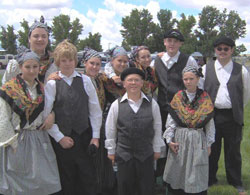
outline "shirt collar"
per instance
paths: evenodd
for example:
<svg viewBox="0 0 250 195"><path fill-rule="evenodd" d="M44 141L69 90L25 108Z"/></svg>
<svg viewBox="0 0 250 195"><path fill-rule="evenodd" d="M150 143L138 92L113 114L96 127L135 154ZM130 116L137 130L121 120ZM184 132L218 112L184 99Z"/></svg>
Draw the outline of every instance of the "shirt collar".
<svg viewBox="0 0 250 195"><path fill-rule="evenodd" d="M121 99L120 103L121 102L122 102L126 100L130 100L128 99L128 95L127 92L126 92ZM142 92L141 93L141 98L138 100L147 99L145 100L149 101L148 97Z"/></svg>
<svg viewBox="0 0 250 195"><path fill-rule="evenodd" d="M215 62L215 67L217 70L226 69L232 69L233 67L233 63L231 59L225 66L221 65L221 64L217 59Z"/></svg>
<svg viewBox="0 0 250 195"><path fill-rule="evenodd" d="M80 73L79 73L75 71L68 77L65 75L60 72L62 71L59 71L59 76L62 78L75 78L73 77L80 76L81 77Z"/></svg>
<svg viewBox="0 0 250 195"><path fill-rule="evenodd" d="M162 57L163 60L167 62L168 61L171 59L172 60L176 63L178 60L180 53L180 51L178 51L175 56L171 57L169 55L166 51Z"/></svg>
<svg viewBox="0 0 250 195"><path fill-rule="evenodd" d="M25 82L28 89L32 91L33 90L35 89L38 84L36 81L33 86L29 86L31 85L26 81L24 79L24 83Z"/></svg>

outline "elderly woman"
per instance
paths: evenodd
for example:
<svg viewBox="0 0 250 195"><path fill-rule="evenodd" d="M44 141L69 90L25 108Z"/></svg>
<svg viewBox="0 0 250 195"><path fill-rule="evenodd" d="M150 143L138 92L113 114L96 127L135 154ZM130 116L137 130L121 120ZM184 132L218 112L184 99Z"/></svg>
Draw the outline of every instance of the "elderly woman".
<svg viewBox="0 0 250 195"><path fill-rule="evenodd" d="M35 21L30 28L28 36L29 46L30 46L30 50L37 54L40 58L40 70L38 76L39 80L43 83L46 82L46 79L50 73L54 72L58 69L57 68L53 63L53 61L50 57L50 53L46 48L48 44L49 40L49 33L50 29L47 25L47 24L43 23L44 21L41 22ZM20 69L18 64L16 60L11 60L8 64L4 75L2 79L2 84L6 83L8 81L20 73Z"/></svg>

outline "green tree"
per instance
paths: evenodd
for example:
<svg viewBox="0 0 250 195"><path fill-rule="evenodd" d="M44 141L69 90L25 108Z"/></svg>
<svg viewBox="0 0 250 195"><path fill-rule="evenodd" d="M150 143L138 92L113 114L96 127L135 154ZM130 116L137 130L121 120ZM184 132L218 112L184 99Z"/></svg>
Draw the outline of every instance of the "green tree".
<svg viewBox="0 0 250 195"><path fill-rule="evenodd" d="M151 34L152 34L152 30L154 26L154 24L152 21L152 16L149 12L148 10L144 9L141 11L137 10L139 9L135 9L129 14L131 15L124 17L126 18L122 18L122 25L124 30L121 30L121 33L127 44L131 47L131 46L140 45L145 45L146 41Z"/></svg>
<svg viewBox="0 0 250 195"><path fill-rule="evenodd" d="M54 45L55 46L59 43L65 39L69 39L69 41L76 45L77 45L79 40L78 37L81 33L83 29L83 25L79 23L79 19L77 18L72 22L70 22L70 16L61 14L61 15L54 17L53 19L52 34L55 40Z"/></svg>
<svg viewBox="0 0 250 195"><path fill-rule="evenodd" d="M1 28L0 39L2 48L4 48L7 52L8 53L12 54L16 54L16 49L17 47L16 42L17 36L14 32L14 28L12 24L12 26L8 25L7 24L7 29L5 29L2 25Z"/></svg>
<svg viewBox="0 0 250 195"><path fill-rule="evenodd" d="M213 55L213 43L217 37L218 33L218 25L221 20L221 16L220 11L216 8L212 6L205 6L202 11L199 15L199 19L198 28L196 31L196 35L198 38L198 51L199 51L206 57L212 57Z"/></svg>
<svg viewBox="0 0 250 195"><path fill-rule="evenodd" d="M83 29L83 25L79 23L81 22L80 21L77 17L72 23L72 29L69 35L69 38L71 42L75 45L77 45L79 41L78 37L81 33Z"/></svg>
<svg viewBox="0 0 250 195"><path fill-rule="evenodd" d="M146 45L150 48L151 52L164 51L165 49L165 47L163 43L164 38L164 34L168 31L174 28L174 27L177 23L177 19L173 18L171 10L163 9L162 9L158 12L157 16L159 23L160 24L155 24L155 22L152 26L152 36L151 36L147 39L147 43Z"/></svg>
<svg viewBox="0 0 250 195"><path fill-rule="evenodd" d="M85 47L89 47L97 51L102 51L101 40L101 35L98 33L93 34L90 32L88 37L86 39L82 40L79 41L78 48L79 50L83 50Z"/></svg>
<svg viewBox="0 0 250 195"><path fill-rule="evenodd" d="M237 46L234 51L233 56L238 56L242 53L246 51L247 51L247 50L244 44L240 44L242 45Z"/></svg>
<svg viewBox="0 0 250 195"><path fill-rule="evenodd" d="M196 51L197 47L197 40L195 34L193 33L193 29L196 23L194 16L190 16L186 17L184 13L181 14L181 19L178 23L178 28L184 36L185 42L181 48L180 50L184 53L189 54L191 54Z"/></svg>
<svg viewBox="0 0 250 195"><path fill-rule="evenodd" d="M23 31L21 30L18 31L18 40L19 44L24 46L28 48L29 46L28 40L29 28L28 22L27 22L24 18L22 22L20 22L21 26L23 29Z"/></svg>
<svg viewBox="0 0 250 195"><path fill-rule="evenodd" d="M245 20L242 20L236 11L231 10L227 15L227 8L226 10L225 8L221 14L221 20L219 24L220 30L220 35L225 35L230 37L235 40L241 38L245 37L246 33L246 24Z"/></svg>
<svg viewBox="0 0 250 195"><path fill-rule="evenodd" d="M198 38L198 47L200 52L204 55L208 57L212 57L214 52L213 51L213 43L218 36L220 36L224 35L230 37L235 40L236 40L245 36L246 32L246 22L240 18L240 17L237 12L232 10L228 14L226 9L225 9L221 12L217 9L215 7L209 6L205 6L199 16L199 26L197 32L196 30L196 34ZM239 45L236 49L237 52L235 54L239 54L238 52L243 52L245 47Z"/></svg>

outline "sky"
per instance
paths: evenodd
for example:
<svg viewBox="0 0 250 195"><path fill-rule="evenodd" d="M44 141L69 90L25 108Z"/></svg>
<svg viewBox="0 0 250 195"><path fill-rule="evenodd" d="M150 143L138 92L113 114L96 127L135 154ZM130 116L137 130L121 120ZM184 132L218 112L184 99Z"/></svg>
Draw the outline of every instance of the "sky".
<svg viewBox="0 0 250 195"><path fill-rule="evenodd" d="M131 11L136 8L140 10L144 8L149 10L153 17L154 22L157 22L157 12L161 9L167 9L172 11L173 17L180 19L180 14L184 13L186 16L193 15L198 20L198 14L201 13L202 8L207 5L213 6L220 10L227 9L228 11L233 10L237 11L241 18L245 20L247 24L247 32L246 37L237 40L236 44L238 45L243 43L247 49L246 53L250 53L250 14L249 10L250 4L250 0L185 0L124 0L48 0L50 1L42 0L0 0L0 25L6 27L9 25L13 25L16 31L21 30L20 23L24 18L31 25L36 18L38 21L42 14L48 24L52 24L52 19L56 16L63 14L69 15L72 21L76 18L79 18L84 28L80 37L82 39L86 38L89 32L96 33L100 33L102 36L101 43L104 50L105 50L116 45L121 45L122 39L120 32L122 28L121 23L121 19L126 16L129 16Z"/></svg>

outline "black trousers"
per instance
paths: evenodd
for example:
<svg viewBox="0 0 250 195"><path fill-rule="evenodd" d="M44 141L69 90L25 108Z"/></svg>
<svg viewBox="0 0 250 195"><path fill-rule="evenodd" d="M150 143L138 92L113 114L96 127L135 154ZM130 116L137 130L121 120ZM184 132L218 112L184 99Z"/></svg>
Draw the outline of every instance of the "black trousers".
<svg viewBox="0 0 250 195"><path fill-rule="evenodd" d="M215 118L214 116L216 132L215 139L215 143L212 144L211 149L211 154L209 158L209 185L213 184L217 182L216 174L218 169L218 162L220 157L221 151L221 144L223 138L224 140L224 148L225 164L226 174L227 180L230 185L237 186L242 186L241 174L242 158L241 160L240 146L242 138L242 125L237 124L234 120L233 116L232 109L215 109Z"/></svg>
<svg viewBox="0 0 250 195"><path fill-rule="evenodd" d="M117 174L118 186L118 194L121 195L154 195L154 156L152 155L143 162L140 161L134 158L130 159L129 161L125 161L123 160L119 157L117 157L117 162L118 170Z"/></svg>
<svg viewBox="0 0 250 195"><path fill-rule="evenodd" d="M61 192L57 193L59 195L84 195L82 194L91 195L96 195L96 176L95 169L92 157L88 155L87 150L89 144L92 136L91 130L87 130L80 135L72 131L70 136L74 141L74 146L69 149L63 149L60 144L52 140L52 144L57 158L58 166L60 177L62 188Z"/></svg>

